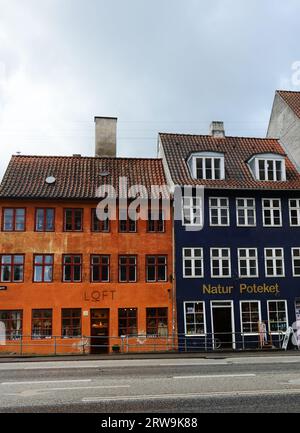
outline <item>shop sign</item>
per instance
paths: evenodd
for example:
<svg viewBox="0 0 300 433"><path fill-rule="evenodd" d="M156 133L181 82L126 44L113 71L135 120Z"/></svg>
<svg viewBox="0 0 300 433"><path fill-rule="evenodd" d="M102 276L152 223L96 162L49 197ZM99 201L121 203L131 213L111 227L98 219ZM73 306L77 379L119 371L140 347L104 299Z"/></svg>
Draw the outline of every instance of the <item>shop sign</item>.
<svg viewBox="0 0 300 433"><path fill-rule="evenodd" d="M245 294L271 294L276 295L280 293L280 289L279 284L275 284L271 285L265 283L261 284L254 284L250 285L242 283L238 287L227 285L229 286L224 286L220 284L217 285L205 284L202 285L202 290L203 294L216 295L230 295L237 291L242 295Z"/></svg>
<svg viewBox="0 0 300 433"><path fill-rule="evenodd" d="M86 291L84 294L84 301L95 302L109 301L113 301L115 298L115 296L116 290L102 290L104 291L98 290L92 290L90 291Z"/></svg>

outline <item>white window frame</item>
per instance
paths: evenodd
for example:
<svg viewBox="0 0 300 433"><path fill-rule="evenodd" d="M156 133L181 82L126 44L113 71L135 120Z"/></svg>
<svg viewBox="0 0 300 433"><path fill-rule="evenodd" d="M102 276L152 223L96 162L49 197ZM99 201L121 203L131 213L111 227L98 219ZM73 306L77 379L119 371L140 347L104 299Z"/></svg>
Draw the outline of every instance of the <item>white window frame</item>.
<svg viewBox="0 0 300 433"><path fill-rule="evenodd" d="M282 227L282 205L281 198L262 198L262 208L263 226L266 227ZM280 222L280 224L274 224L274 212L275 210L279 210ZM265 211L266 210L270 210L270 216L271 222L270 224L266 224ZM279 200L279 207L274 207L273 202L277 200L278 202ZM266 207L265 205L265 201L270 201L270 207Z"/></svg>
<svg viewBox="0 0 300 433"><path fill-rule="evenodd" d="M279 182L286 181L286 173L285 156L271 153L264 153L266 154L254 155L248 162L250 167L253 175L256 180L262 182ZM264 167L265 179L260 179L259 162L264 161ZM277 180L276 162L281 162L281 179ZM273 166L273 179L269 179L268 166L268 162L272 162Z"/></svg>
<svg viewBox="0 0 300 433"><path fill-rule="evenodd" d="M230 217L229 202L229 198L227 197L209 197L209 216L210 226L215 227L229 227L230 225ZM221 224L221 210L225 209L227 213L227 224ZM217 209L217 213L218 223L213 225L212 221L212 209ZM215 206L211 204L212 199L213 200L217 200L217 205ZM226 206L221 205L221 200L226 200Z"/></svg>
<svg viewBox="0 0 300 433"><path fill-rule="evenodd" d="M182 256L183 274L183 278L203 278L204 276L204 265L203 248L199 247L186 247L182 248ZM191 270L192 268L192 275L186 275L185 272L186 267L185 266L185 260L190 260L192 263ZM195 261L197 260L201 261L201 275L195 275ZM186 249L187 250L191 250L191 256L186 258L185 253ZM200 250L201 252L201 256L195 256L195 250Z"/></svg>
<svg viewBox="0 0 300 433"><path fill-rule="evenodd" d="M284 249L280 247L266 247L268 248L264 248L264 252L265 272L265 276L269 278L281 278L285 277L285 268L284 253ZM277 271L276 270L276 260L280 260L278 259L280 258L276 257L275 250L281 250L282 254L281 256L282 264L283 275L279 275L275 274L273 275L269 275L267 269L267 260L272 260L273 262L273 270ZM271 257L267 257L266 254L267 250L272 250L272 255Z"/></svg>
<svg viewBox="0 0 300 433"><path fill-rule="evenodd" d="M258 278L259 276L258 261L258 253L257 248L253 247L249 247L245 248L238 248L238 264L239 278ZM256 274L251 276L250 272L250 260L255 260L256 266ZM247 275L241 275L241 260L245 260L246 261ZM239 253L243 250L247 252L245 257L241 257ZM250 249L255 251L255 256L250 256L249 253Z"/></svg>
<svg viewBox="0 0 300 433"><path fill-rule="evenodd" d="M300 277L300 270L298 275L297 273L296 275L295 270L295 260L299 260L300 261L300 247L294 247L292 248L291 249L292 261L293 277L298 278ZM295 256L294 253L296 251L298 251L299 252L299 256Z"/></svg>
<svg viewBox="0 0 300 433"><path fill-rule="evenodd" d="M211 278L231 278L232 269L231 264L231 249L226 247L213 247L211 248L210 249L210 268ZM212 264L213 260L218 260L219 262L219 268L221 272L221 274L217 276L213 275L213 268ZM228 260L229 262L229 273L228 275L224 275L222 261L224 260ZM218 250L219 254L218 257L213 257L212 254L213 250ZM222 250L226 250L229 252L228 256L224 257L225 256L220 255L220 251L222 255Z"/></svg>
<svg viewBox="0 0 300 433"><path fill-rule="evenodd" d="M256 202L255 198L247 197L237 197L236 200L236 216L237 226L240 227L255 227L256 225ZM244 217L245 219L245 224L240 224L239 222L239 218L238 211L242 209L245 213ZM249 223L248 210L253 210L254 212L254 223L252 224ZM253 200L253 206L251 206L251 207L247 205L247 200ZM244 201L244 205L239 207L238 203L239 199Z"/></svg>
<svg viewBox="0 0 300 433"><path fill-rule="evenodd" d="M203 226L203 215L202 202L202 198L200 197L186 197L186 196L182 198L182 226L188 227ZM196 218L199 217L199 222L195 223L196 222L190 223L185 222L184 213L185 208L186 209L190 210L189 211L190 220L192 220L196 213ZM194 200L198 201L197 202L196 205L193 204ZM187 200L190 201L188 205L185 204Z"/></svg>
<svg viewBox="0 0 300 433"><path fill-rule="evenodd" d="M243 320L242 309L242 305L246 303L257 303L259 307L258 311L259 317L259 322L261 322L261 301L259 300L254 300L250 299L252 300L240 300L240 324L241 334L245 336L257 335L259 334L259 330L256 331L258 332L244 332L243 329ZM253 323L255 322L251 322L249 323Z"/></svg>
<svg viewBox="0 0 300 433"><path fill-rule="evenodd" d="M272 302L284 302L285 306L286 320L286 329L287 329L289 325L288 312L287 304L287 300L279 299L273 299L271 300L267 300L267 308L268 326L268 330L271 335L278 335L282 332L285 332L283 331L276 332L274 331L271 332L270 319L270 313L269 304Z"/></svg>
<svg viewBox="0 0 300 433"><path fill-rule="evenodd" d="M184 328L185 336L189 337L206 336L207 332L207 328L206 315L205 301L184 301L183 305L184 311ZM197 303L201 303L203 307L204 329L204 334L188 334L187 332L186 309L186 304L190 304L188 303L193 303L193 304ZM195 313L190 313L193 314L197 314Z"/></svg>
<svg viewBox="0 0 300 433"><path fill-rule="evenodd" d="M223 153L213 152L199 152L197 153L193 153L188 160L188 165L190 169L192 175L194 179L200 180L225 180L225 161ZM203 179L197 178L197 159L203 159ZM212 168L211 166L212 174L212 179L207 179L206 172L206 159L212 159ZM215 172L215 160L220 160L220 179L216 179Z"/></svg>
<svg viewBox="0 0 300 433"><path fill-rule="evenodd" d="M300 199L298 198L291 198L293 199L289 199L289 222L291 227L299 227L300 225ZM293 224L292 222L292 218L291 211L294 210L295 210L297 214L297 224ZM296 201L296 207L292 207L291 204L292 201Z"/></svg>

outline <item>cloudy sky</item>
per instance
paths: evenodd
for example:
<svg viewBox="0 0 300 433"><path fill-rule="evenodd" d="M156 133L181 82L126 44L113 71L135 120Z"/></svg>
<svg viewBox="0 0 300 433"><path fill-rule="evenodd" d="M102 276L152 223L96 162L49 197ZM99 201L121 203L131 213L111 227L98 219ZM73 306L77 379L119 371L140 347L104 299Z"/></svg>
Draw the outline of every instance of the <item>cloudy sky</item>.
<svg viewBox="0 0 300 433"><path fill-rule="evenodd" d="M292 81L292 64L300 59L299 41L300 37L300 1L295 0L132 0L0 0L0 178L11 155L17 152L24 154L73 154L94 155L94 115L118 116L118 156L155 156L157 132L178 132L207 133L211 120L224 120L227 135L265 136L275 89L280 88L300 90Z"/></svg>

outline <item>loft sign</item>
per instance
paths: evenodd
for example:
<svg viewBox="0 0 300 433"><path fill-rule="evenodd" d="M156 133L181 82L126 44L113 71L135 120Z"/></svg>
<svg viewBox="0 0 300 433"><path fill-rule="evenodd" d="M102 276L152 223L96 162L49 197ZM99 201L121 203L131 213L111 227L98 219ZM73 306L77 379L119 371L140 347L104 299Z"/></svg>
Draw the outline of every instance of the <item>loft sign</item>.
<svg viewBox="0 0 300 433"><path fill-rule="evenodd" d="M102 290L104 291L98 290L93 290L91 291L85 291L84 294L84 301L95 302L107 301L111 301L115 299L115 296L116 290Z"/></svg>
<svg viewBox="0 0 300 433"><path fill-rule="evenodd" d="M244 283L239 285L238 289L240 294L272 294L276 295L280 293L280 289L279 284L269 285L265 283L261 284L255 284L249 285ZM216 295L233 294L236 290L236 286L224 286L220 284L216 285L207 284L203 284L202 289L203 294Z"/></svg>

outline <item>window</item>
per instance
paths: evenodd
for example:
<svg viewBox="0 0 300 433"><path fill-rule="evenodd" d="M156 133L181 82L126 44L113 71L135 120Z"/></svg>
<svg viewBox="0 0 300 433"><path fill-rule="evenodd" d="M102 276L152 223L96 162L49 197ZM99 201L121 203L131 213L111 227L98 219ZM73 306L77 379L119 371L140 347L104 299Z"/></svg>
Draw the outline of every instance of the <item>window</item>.
<svg viewBox="0 0 300 433"><path fill-rule="evenodd" d="M83 219L83 210L81 209L65 209L64 212L65 212L64 229L66 231L82 231L83 227L82 223Z"/></svg>
<svg viewBox="0 0 300 433"><path fill-rule="evenodd" d="M34 282L52 282L53 280L53 255L34 255Z"/></svg>
<svg viewBox="0 0 300 433"><path fill-rule="evenodd" d="M136 282L137 266L137 260L136 256L119 256L119 281L122 282Z"/></svg>
<svg viewBox="0 0 300 433"><path fill-rule="evenodd" d="M185 334L190 336L195 335L206 335L206 328L205 311L204 302L184 302L185 325Z"/></svg>
<svg viewBox="0 0 300 433"><path fill-rule="evenodd" d="M258 264L257 249L255 248L239 248L238 251L239 273L239 277L242 278L251 278L258 277Z"/></svg>
<svg viewBox="0 0 300 433"><path fill-rule="evenodd" d="M3 231L24 231L25 229L25 209L23 208L6 208L4 209L3 210Z"/></svg>
<svg viewBox="0 0 300 433"><path fill-rule="evenodd" d="M62 337L69 338L80 337L82 332L81 329L81 310L80 308L72 309L73 308L69 308L67 309L62 309Z"/></svg>
<svg viewBox="0 0 300 433"><path fill-rule="evenodd" d="M284 167L284 161L279 160L265 159L258 159L258 180L263 181L280 181L285 180L283 171Z"/></svg>
<svg viewBox="0 0 300 433"><path fill-rule="evenodd" d="M24 274L24 255L1 255L1 282L23 282Z"/></svg>
<svg viewBox="0 0 300 433"><path fill-rule="evenodd" d="M146 268L147 282L156 282L167 281L167 256L147 256L146 259Z"/></svg>
<svg viewBox="0 0 300 433"><path fill-rule="evenodd" d="M258 334L258 324L261 320L261 316L260 301L241 301L241 327L242 333L247 334Z"/></svg>
<svg viewBox="0 0 300 433"><path fill-rule="evenodd" d="M0 313L0 322L3 322L5 326L5 335L7 340L15 340L21 338L22 334L23 314L22 310L1 310Z"/></svg>
<svg viewBox="0 0 300 433"><path fill-rule="evenodd" d="M164 232L164 216L163 211L159 210L161 211L157 212L157 216L155 211L153 212L149 211L148 213L147 230L149 232Z"/></svg>
<svg viewBox="0 0 300 433"><path fill-rule="evenodd" d="M296 277L300 277L300 248L292 248L292 253L293 271L293 276Z"/></svg>
<svg viewBox="0 0 300 433"><path fill-rule="evenodd" d="M210 225L213 226L229 226L229 202L228 198L211 198L209 199L210 221Z"/></svg>
<svg viewBox="0 0 300 433"><path fill-rule="evenodd" d="M110 230L109 218L108 218L104 220L99 220L97 216L96 209L93 209L91 210L92 214L92 231L95 232L109 232Z"/></svg>
<svg viewBox="0 0 300 433"><path fill-rule="evenodd" d="M270 332L286 332L288 325L287 308L286 301L281 301L278 300L274 301L269 301L267 302L268 306L268 316L269 326Z"/></svg>
<svg viewBox="0 0 300 433"><path fill-rule="evenodd" d="M137 335L137 308L119 308L118 313L119 335L120 336L124 335L129 336Z"/></svg>
<svg viewBox="0 0 300 433"><path fill-rule="evenodd" d="M282 224L281 207L281 200L279 199L262 199L263 215L263 225L271 227L276 226L281 226Z"/></svg>
<svg viewBox="0 0 300 433"><path fill-rule="evenodd" d="M109 256L103 255L92 255L91 258L91 281L94 282L109 282L110 258Z"/></svg>
<svg viewBox="0 0 300 433"><path fill-rule="evenodd" d="M290 225L293 226L300 226L300 199L290 199L289 202L289 207Z"/></svg>
<svg viewBox="0 0 300 433"><path fill-rule="evenodd" d="M194 154L189 158L188 163L190 170L192 174L195 179L204 180L221 180L225 178L224 156L222 153L204 152Z"/></svg>
<svg viewBox="0 0 300 433"><path fill-rule="evenodd" d="M201 278L204 276L203 267L203 248L183 248L183 274L184 278Z"/></svg>
<svg viewBox="0 0 300 433"><path fill-rule="evenodd" d="M51 338L52 336L52 310L50 309L35 309L33 310L32 311L32 338L35 339L42 339Z"/></svg>
<svg viewBox="0 0 300 433"><path fill-rule="evenodd" d="M81 255L64 255L63 258L63 281L66 282L79 282L81 281L82 259Z"/></svg>
<svg viewBox="0 0 300 433"><path fill-rule="evenodd" d="M37 210L36 208L36 213L35 230L39 232L50 232L54 231L54 217L55 213L54 209L50 208L38 208Z"/></svg>
<svg viewBox="0 0 300 433"><path fill-rule="evenodd" d="M183 213L182 217L183 225L188 226L200 226L203 224L202 207L202 201L200 197L183 197L182 211Z"/></svg>
<svg viewBox="0 0 300 433"><path fill-rule="evenodd" d="M237 223L238 226L255 226L256 224L256 212L255 199L251 198L237 198L236 201Z"/></svg>
<svg viewBox="0 0 300 433"><path fill-rule="evenodd" d="M231 266L230 249L228 248L213 248L209 251L211 251L211 276L217 278L217 277L221 278L230 277L231 275Z"/></svg>
<svg viewBox="0 0 300 433"><path fill-rule="evenodd" d="M146 308L146 330L147 336L164 337L168 336L168 308Z"/></svg>
<svg viewBox="0 0 300 433"><path fill-rule="evenodd" d="M266 276L269 277L283 277L284 275L284 256L283 249L281 248L265 248L265 268Z"/></svg>
<svg viewBox="0 0 300 433"><path fill-rule="evenodd" d="M136 220L131 219L128 214L128 209L126 208L120 208L119 211L119 232L124 233L135 233L137 230L137 224ZM137 211L138 213L138 208Z"/></svg>

